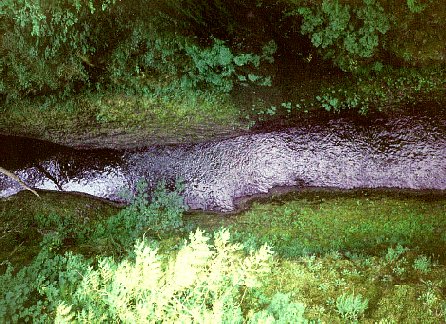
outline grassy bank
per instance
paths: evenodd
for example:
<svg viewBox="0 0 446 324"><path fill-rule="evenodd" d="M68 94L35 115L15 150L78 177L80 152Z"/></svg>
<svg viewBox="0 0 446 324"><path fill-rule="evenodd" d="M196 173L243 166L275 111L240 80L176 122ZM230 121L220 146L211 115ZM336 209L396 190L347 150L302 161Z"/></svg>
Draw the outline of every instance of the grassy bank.
<svg viewBox="0 0 446 324"><path fill-rule="evenodd" d="M128 148L170 143L178 143L203 141L243 131L243 126L239 120L239 112L227 95L219 95L211 93L183 93L173 94L169 97L160 98L147 96L123 95L105 92L100 94L88 93L79 95L65 99L50 100L46 98L39 100L26 100L18 101L4 107L0 119L0 133L33 137L71 146L92 147Z"/></svg>
<svg viewBox="0 0 446 324"><path fill-rule="evenodd" d="M71 316L88 309L89 305L72 298L66 290L79 293L80 278L72 278L69 283L62 281L72 269L74 263L78 272L83 273L90 265L92 270L104 271L104 263L93 261L99 256L114 256L111 266L120 268L123 262L132 269L136 251L132 248L134 241L143 236L147 246L156 247L165 271L183 255L206 259L206 267L193 273L201 273L202 283L211 284L212 273L225 279L219 283L216 295L200 295L198 283L193 283L179 295L185 298L180 300L190 307L193 300L207 301L206 309L215 315L215 303L224 303L223 313L239 309L243 318L256 322L266 318L280 319L279 313L291 315L294 320L303 318L335 323L349 321L391 323L407 322L437 323L445 320L446 305L444 277L446 273L445 253L446 205L444 194L433 192L424 194L366 191L329 193L320 191L308 191L279 196L256 202L246 211L229 216L182 211L162 204L175 205L173 198L159 200L156 206L145 204L119 212L118 208L85 197L43 193L40 200L28 193L21 193L1 203L1 245L6 247L1 256L3 274L9 259L18 271L25 265L32 269L41 271L43 278L37 279L24 270L16 274L5 274L1 280L8 280L9 289L16 292L16 316L29 310L52 317L64 313L58 306L60 301L73 306ZM221 231L221 227L228 228L231 235L224 248L217 248L221 237L202 241L196 231L197 226L209 233ZM256 254L262 266L253 270L244 256L253 257L252 251L262 251L265 242L275 251L272 259ZM246 280L243 284L230 286L232 272L226 266L242 274L251 273L259 283L251 286ZM124 316L113 311L113 303L106 302L103 311L106 316ZM5 298L2 311L13 311ZM195 232L186 247L182 241L189 237L189 232ZM42 290L43 285L55 290L52 295ZM163 223L150 220L154 212ZM143 223L131 225L130 219L140 219ZM207 268L218 260L219 268ZM97 289L109 289L105 281ZM45 269L51 265L55 270L48 274ZM233 260L228 265L221 260ZM245 268L237 268L236 264L243 264ZM7 318L12 313L0 313ZM218 259L222 252L227 258ZM38 307L33 303L41 303L44 307ZM224 295L231 299L218 299ZM206 251L214 251L207 257ZM144 214L143 220L136 216ZM128 307L134 304L131 298ZM230 244L241 244L239 248Z"/></svg>
<svg viewBox="0 0 446 324"><path fill-rule="evenodd" d="M271 87L239 87L229 94L218 94L214 92L185 92L162 97L138 95L122 95L111 92L82 94L62 100L37 99L17 101L1 108L0 123L0 133L33 137L71 146L88 147L130 148L162 144L199 142L241 134L253 127L268 125L292 126L296 120L321 113L334 114L346 111L371 116L377 112L381 114L409 113L422 110L431 114L444 114L446 69L434 67L424 69L412 68L388 69L377 74L353 77L341 74L310 75L305 71L286 76Z"/></svg>

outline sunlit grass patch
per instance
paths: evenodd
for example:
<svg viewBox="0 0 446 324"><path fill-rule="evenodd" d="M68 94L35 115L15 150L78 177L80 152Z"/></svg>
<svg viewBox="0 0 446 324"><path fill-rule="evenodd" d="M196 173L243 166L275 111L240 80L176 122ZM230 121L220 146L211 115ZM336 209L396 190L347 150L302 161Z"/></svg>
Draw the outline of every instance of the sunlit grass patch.
<svg viewBox="0 0 446 324"><path fill-rule="evenodd" d="M344 251L356 251L370 253L378 253L389 245L400 244L411 247L418 246L428 253L443 253L441 248L446 244L446 238L444 234L446 227L446 208L445 199L429 201L422 201L418 198L402 197L387 197L378 195L366 196L333 196L324 198L322 194L317 200L297 199L281 203L273 202L266 204L254 203L251 209L235 217L234 229L240 233L240 237L244 237L248 240L254 241L260 238L275 244L277 251L285 256L296 256L308 253L324 253L331 250Z"/></svg>
<svg viewBox="0 0 446 324"><path fill-rule="evenodd" d="M237 124L239 115L237 108L231 101L228 95L211 92L197 92L178 90L178 91L165 96L156 95L134 96L115 94L108 94L96 95L96 99L94 103L96 107L96 118L100 123L117 122L124 125L138 125L143 127L149 124L169 125L175 129L175 122L179 122L188 123L192 126L197 123L205 123L223 121L233 124Z"/></svg>
<svg viewBox="0 0 446 324"><path fill-rule="evenodd" d="M422 274L413 269L411 265L414 255L407 249L399 261L390 263L382 256L357 255L353 258L333 252L322 255L315 255L305 256L293 259L281 259L274 270L266 288L266 294L271 294L279 289L286 293L290 293L295 300L307 306L305 314L307 318L330 323L343 323L357 320L361 323L378 323L387 319L397 323L407 322L420 323L436 323L444 321L445 317L444 307L446 302L443 292L446 286L443 279L446 272L446 266L437 264L429 273ZM397 267L404 268L403 272L395 271Z"/></svg>

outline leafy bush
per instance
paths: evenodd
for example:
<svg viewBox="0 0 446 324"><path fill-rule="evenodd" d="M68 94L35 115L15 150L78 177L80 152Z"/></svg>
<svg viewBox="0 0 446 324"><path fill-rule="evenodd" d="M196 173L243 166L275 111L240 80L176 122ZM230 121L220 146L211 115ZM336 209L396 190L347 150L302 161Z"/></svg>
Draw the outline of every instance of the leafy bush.
<svg viewBox="0 0 446 324"><path fill-rule="evenodd" d="M428 273L430 271L432 264L432 262L430 258L424 255L420 255L422 256L417 257L414 261L413 267L414 269L424 273Z"/></svg>
<svg viewBox="0 0 446 324"><path fill-rule="evenodd" d="M0 276L0 322L28 322L32 321L37 322L49 322L51 318L51 313L55 312L59 301L70 297L74 287L91 263L80 256L67 253L63 256L54 254L44 247L30 265L24 267L15 273L13 266L9 265L5 273Z"/></svg>
<svg viewBox="0 0 446 324"><path fill-rule="evenodd" d="M418 3L418 1L416 0L406 0L407 6L410 12L415 13L420 13L425 9L427 5L422 3Z"/></svg>
<svg viewBox="0 0 446 324"><path fill-rule="evenodd" d="M234 76L237 76L236 80L244 82L251 81L263 85L271 85L271 81L269 77L264 77L249 73L246 75L237 71L239 67L245 66L249 64L256 68L259 67L261 59L265 59L271 61L276 48L274 41L264 46L262 55L246 54L234 55L228 47L221 40L215 39L212 47L207 49L202 49L194 45L186 45L186 52L193 62L192 67L182 79L182 87L188 87L199 88L199 85L203 83L223 92L229 92L233 89Z"/></svg>
<svg viewBox="0 0 446 324"><path fill-rule="evenodd" d="M175 89L193 88L212 89L225 92L230 91L232 82L239 82L237 76L247 76L249 80L266 85L269 80L256 75L261 60L271 61L273 53L271 44L267 44L263 53L245 53L235 54L223 41L216 39L210 47L211 35L206 35L207 39L200 39L190 31L198 30L197 25L204 24L204 12L196 12L197 6L213 6L206 3L182 3L178 1L162 2L125 0L121 1L110 0L92 1L69 0L45 2L11 0L0 3L0 96L7 100L43 95L49 96L48 100L68 96L85 89L94 90L108 89L133 94L169 96ZM224 14L226 4L217 7Z"/></svg>
<svg viewBox="0 0 446 324"><path fill-rule="evenodd" d="M387 262L390 263L397 261L404 253L408 251L408 249L399 244L394 248L390 247L388 247L387 252L384 257Z"/></svg>
<svg viewBox="0 0 446 324"><path fill-rule="evenodd" d="M155 234L159 236L172 231L180 229L183 225L182 216L187 207L184 203L184 199L180 194L182 187L178 181L174 190L170 192L166 187L165 182L160 182L155 189L150 200L147 191L147 183L140 180L137 184L136 193L131 199L130 204L118 213L118 214L98 223L90 233L96 239L107 239L113 244L125 249L131 247L134 243L136 238L140 237L146 233Z"/></svg>
<svg viewBox="0 0 446 324"><path fill-rule="evenodd" d="M270 249L266 246L257 252L242 259L238 253L242 246L229 244L229 233L225 231L217 233L214 239L214 247L206 242L210 239L198 230L190 236L190 242L180 249L176 257L169 259L167 268L163 269L162 261L155 251L141 242L135 246L135 261L125 260L118 264L110 258L101 260L96 270L91 269L87 271L74 294L72 306L74 316L79 320L95 321L117 319L124 322L153 322L157 321L178 322L188 321L197 322L240 322L243 318L240 306L243 290L260 285L260 277L269 271Z"/></svg>
<svg viewBox="0 0 446 324"><path fill-rule="evenodd" d="M254 314L248 323L266 323L278 321L276 322L280 323L305 323L309 322L304 318L305 304L299 303L291 302L289 294L284 294L279 292L275 294L272 298L271 302L267 309L260 312Z"/></svg>
<svg viewBox="0 0 446 324"><path fill-rule="evenodd" d="M183 230L183 222L182 217L187 208L181 195L182 185L178 182L173 190L167 189L165 182L159 182L149 199L147 191L147 184L143 181L138 181L136 194L130 198L131 203L115 215L104 219L93 220L82 223L72 217L66 217L55 214L44 215L40 214L35 217L38 230L43 236L41 247L53 252L61 250L65 241L70 240L72 244L106 246L108 251L112 253L126 251L131 249L136 239L145 235L156 238L172 234L173 231Z"/></svg>
<svg viewBox="0 0 446 324"><path fill-rule="evenodd" d="M351 8L348 4L342 4L338 1L332 1L324 0L320 5L316 4L312 6L300 7L290 12L293 15L298 15L302 16L303 20L301 27L301 33L310 36L312 44L316 47L324 58L331 59L344 71L355 71L360 67L363 62L367 62L372 59L379 45L379 37L387 32L390 27L389 17L384 12L384 10L378 2L374 0L363 0L363 5Z"/></svg>
<svg viewBox="0 0 446 324"><path fill-rule="evenodd" d="M115 0L93 1L66 0L59 2L43 2L11 0L3 1L0 5L0 68L0 94L9 99L15 99L21 96L60 93L65 95L72 91L78 83L84 83L88 81L88 73L85 65L88 61L87 57L94 54L98 48L94 45L97 37L95 28L103 19L108 22L107 15L111 14L111 9L114 5Z"/></svg>

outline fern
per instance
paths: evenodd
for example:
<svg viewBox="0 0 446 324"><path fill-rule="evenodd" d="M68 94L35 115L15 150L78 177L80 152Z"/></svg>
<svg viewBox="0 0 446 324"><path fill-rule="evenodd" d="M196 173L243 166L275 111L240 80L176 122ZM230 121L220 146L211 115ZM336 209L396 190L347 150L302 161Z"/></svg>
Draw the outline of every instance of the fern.
<svg viewBox="0 0 446 324"><path fill-rule="evenodd" d="M201 230L190 234L189 241L180 249L175 257L169 259L165 268L156 250L149 247L141 241L135 245L135 261L124 260L119 263L110 258L102 259L99 263L97 270L90 269L84 276L74 296L72 308L78 310L75 314L66 312L68 305L64 309L64 316L76 316L79 321L86 318L93 321L117 318L124 322L158 321L179 322L184 321L203 322L214 321L221 322L227 320L239 322L243 317L240 307L242 297L240 288L247 289L260 286L262 277L270 271L271 249L267 246L244 258L240 254L243 246L229 243L230 237L228 230L219 231L214 238L214 246L209 244L209 239Z"/></svg>

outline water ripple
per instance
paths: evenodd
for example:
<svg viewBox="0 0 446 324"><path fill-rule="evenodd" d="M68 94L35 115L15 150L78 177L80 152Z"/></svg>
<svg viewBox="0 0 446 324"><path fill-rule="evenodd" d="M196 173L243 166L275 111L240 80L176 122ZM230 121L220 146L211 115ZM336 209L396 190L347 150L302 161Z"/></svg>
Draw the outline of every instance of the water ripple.
<svg viewBox="0 0 446 324"><path fill-rule="evenodd" d="M360 188L397 188L446 190L446 123L444 119L425 116L403 116L398 118L379 119L372 123L366 123L344 117L318 123L313 121L286 130L247 135L219 141L191 145L150 147L140 152L94 151L79 151L35 142L26 145L39 146L39 153L31 159L20 145L14 145L15 152L1 152L0 165L7 166L32 187L51 190L84 192L93 195L117 201L123 200L119 194L123 187L134 191L137 180L144 178L152 189L162 179L170 183L180 178L185 184L185 200L191 208L227 211L234 209L234 199L260 193L265 193L276 186L297 186L332 187L345 189ZM0 174L0 197L7 197L22 190L20 185ZM1 141L12 141L16 139L0 137Z"/></svg>

